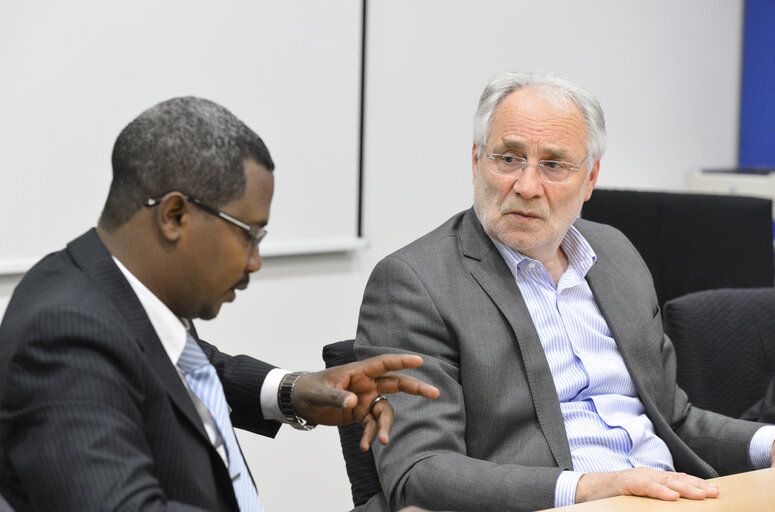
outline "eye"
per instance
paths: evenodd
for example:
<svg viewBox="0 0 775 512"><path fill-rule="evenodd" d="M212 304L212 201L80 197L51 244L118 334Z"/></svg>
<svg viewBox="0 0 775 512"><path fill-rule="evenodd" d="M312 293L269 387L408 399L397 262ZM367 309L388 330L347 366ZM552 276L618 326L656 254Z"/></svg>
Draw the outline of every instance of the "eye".
<svg viewBox="0 0 775 512"><path fill-rule="evenodd" d="M513 165L521 162L523 160L522 159L513 155L509 154L503 154L502 156L501 154L502 161L506 164Z"/></svg>
<svg viewBox="0 0 775 512"><path fill-rule="evenodd" d="M554 161L543 161L542 164L546 169L556 170L560 169L564 169L567 165L562 162Z"/></svg>

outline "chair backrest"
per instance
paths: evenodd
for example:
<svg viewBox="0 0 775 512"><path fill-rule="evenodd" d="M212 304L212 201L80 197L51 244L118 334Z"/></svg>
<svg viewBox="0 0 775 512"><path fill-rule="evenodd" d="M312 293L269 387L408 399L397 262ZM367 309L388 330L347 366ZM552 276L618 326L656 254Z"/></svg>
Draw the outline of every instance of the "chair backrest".
<svg viewBox="0 0 775 512"><path fill-rule="evenodd" d="M723 288L741 288L774 286L772 200L750 197L679 193L595 189L590 200L584 204L581 214L583 218L611 225L619 229L628 237L644 259L653 277L660 305L671 299L696 291Z"/></svg>
<svg viewBox="0 0 775 512"><path fill-rule="evenodd" d="M765 394L769 380L775 373L775 287L752 289L723 289L698 292L674 299L664 304L663 315L665 331L674 344L678 363L677 380L694 405L733 417L738 417Z"/></svg>
<svg viewBox="0 0 775 512"><path fill-rule="evenodd" d="M363 426L357 422L352 424L338 427L342 450L351 487L353 502L356 507L365 504L374 494L383 493L378 477L372 450L362 452L359 445L364 431ZM327 368L341 365L356 361L353 349L354 340L347 340L334 343L324 346L323 351L323 358Z"/></svg>

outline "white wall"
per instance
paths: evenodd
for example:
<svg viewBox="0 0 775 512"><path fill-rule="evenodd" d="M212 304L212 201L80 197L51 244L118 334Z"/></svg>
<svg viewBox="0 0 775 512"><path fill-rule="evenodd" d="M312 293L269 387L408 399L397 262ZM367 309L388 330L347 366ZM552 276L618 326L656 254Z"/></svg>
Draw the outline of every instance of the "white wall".
<svg viewBox="0 0 775 512"><path fill-rule="evenodd" d="M269 259L239 300L224 308L217 321L199 324L200 333L227 351L250 353L291 369L321 368L320 349L324 343L354 336L360 299L370 271L378 260L470 205L471 116L485 82L500 69L553 69L582 84L598 96L607 114L610 148L603 160L599 186L645 189L686 190L688 172L700 166L731 166L736 164L742 0L655 0L644 2L550 0L538 1L393 0L369 3L364 229L371 247L353 254ZM347 510L350 506L349 488L335 430L321 428L306 434L284 428L274 442L247 434L240 436L267 510ZM5 307L18 276L0 278L0 311ZM13 184L13 175L5 169L2 182Z"/></svg>
<svg viewBox="0 0 775 512"><path fill-rule="evenodd" d="M120 129L140 112L163 99L187 95L202 96L227 106L262 136L284 173L278 173L271 235L262 248L266 254L294 254L320 246L354 247L357 225L361 39L361 0L275 2L271 0L163 0L127 0L116 2L38 0L34 2L0 2L0 143L1 167L12 170L18 188L35 191L36 201L10 187L0 188L0 218L11 216L25 219L25 223L0 223L0 240L14 240L14 244L0 244L0 272L24 272L44 253L54 251L80 233L82 226L94 221L110 181L109 165L113 142ZM316 210L316 222L310 222L298 205ZM54 215L39 204L66 205ZM331 192L322 196L318 190L328 187ZM321 161L326 163L327 172L320 172Z"/></svg>

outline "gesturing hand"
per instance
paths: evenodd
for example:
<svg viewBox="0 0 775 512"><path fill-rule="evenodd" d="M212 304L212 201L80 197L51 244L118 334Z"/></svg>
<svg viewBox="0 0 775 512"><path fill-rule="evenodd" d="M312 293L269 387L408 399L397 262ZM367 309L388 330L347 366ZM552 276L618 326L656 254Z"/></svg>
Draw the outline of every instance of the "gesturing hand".
<svg viewBox="0 0 775 512"><path fill-rule="evenodd" d="M576 490L576 503L620 495L630 495L650 497L663 500L674 501L681 497L698 500L717 497L719 493L717 486L699 478L682 473L667 472L645 467L640 467L632 469L612 472L594 473L584 474L579 481Z"/></svg>
<svg viewBox="0 0 775 512"><path fill-rule="evenodd" d="M422 364L422 357L405 354L383 355L305 375L298 380L294 389L294 406L297 414L303 418L314 423L326 425L342 425L357 421L364 425L364 433L359 447L366 452L377 435L382 444L387 444L393 421L393 410L387 400L380 401L369 411L370 404L378 395L401 392L432 398L438 397L439 391L434 387L412 377L394 372L402 369L418 367Z"/></svg>

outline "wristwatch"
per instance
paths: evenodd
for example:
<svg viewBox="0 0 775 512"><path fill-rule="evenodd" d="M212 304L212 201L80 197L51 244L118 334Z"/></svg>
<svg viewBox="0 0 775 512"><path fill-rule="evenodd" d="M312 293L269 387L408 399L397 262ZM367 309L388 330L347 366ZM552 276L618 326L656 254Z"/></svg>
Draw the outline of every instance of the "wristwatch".
<svg viewBox="0 0 775 512"><path fill-rule="evenodd" d="M277 399L280 411L283 415L286 423L296 429L307 431L314 429L317 425L302 418L297 415L294 407L293 396L294 387L299 379L310 372L304 371L299 371L286 374L282 379L278 391Z"/></svg>

